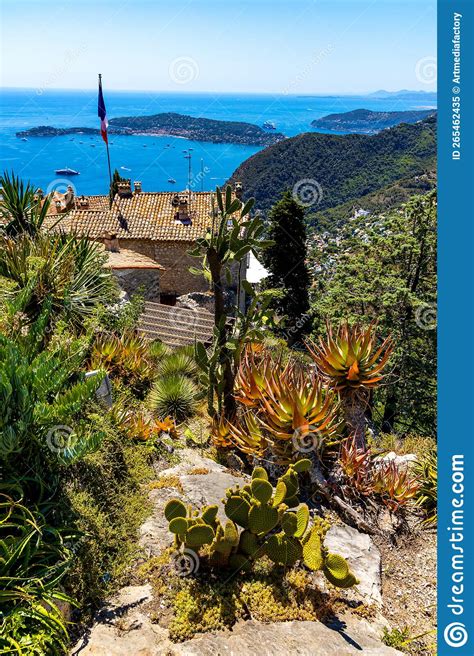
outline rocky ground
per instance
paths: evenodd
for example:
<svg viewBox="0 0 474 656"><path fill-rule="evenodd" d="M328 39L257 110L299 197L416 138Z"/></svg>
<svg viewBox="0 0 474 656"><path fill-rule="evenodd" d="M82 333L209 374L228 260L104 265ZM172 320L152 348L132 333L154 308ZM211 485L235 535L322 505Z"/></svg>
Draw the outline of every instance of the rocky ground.
<svg viewBox="0 0 474 656"><path fill-rule="evenodd" d="M348 656L352 654L365 654L375 656L394 656L402 652L384 644L381 639L384 627L414 627L420 632L431 629L434 620L435 570L435 542L427 547L424 533L394 548L379 539L376 544L369 536L339 522L331 528L325 543L333 550L345 556L361 582L355 589L338 594L338 612L328 622L310 621L287 621L264 624L252 618L237 622L230 631L200 635L180 643L170 642L166 623L157 618L156 609L163 605L152 585L133 585L122 589L97 614L94 625L85 633L71 652L71 656L215 656L244 653L248 656L268 656L276 654L294 654L298 656ZM141 528L140 542L144 553L143 563L158 556L170 546L171 538L163 512L164 505L171 497L178 497L195 506L220 502L227 487L243 482L243 475L200 455L196 450L187 449L179 453L182 459L178 465L159 472L149 491L154 510ZM421 641L414 653L425 655L428 642ZM318 584L324 592L325 584L321 577ZM421 609L424 614L423 622L417 621ZM351 612L351 608L358 608L360 612Z"/></svg>

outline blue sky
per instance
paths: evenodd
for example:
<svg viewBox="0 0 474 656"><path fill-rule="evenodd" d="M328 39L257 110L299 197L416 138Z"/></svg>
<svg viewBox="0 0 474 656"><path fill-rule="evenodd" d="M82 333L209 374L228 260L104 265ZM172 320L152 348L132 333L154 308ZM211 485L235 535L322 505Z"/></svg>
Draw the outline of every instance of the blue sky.
<svg viewBox="0 0 474 656"><path fill-rule="evenodd" d="M436 53L436 0L95 0L2 0L2 86L56 88L91 88L95 86L97 72L102 72L107 89L236 92L275 92L300 94L357 93L383 88L388 90L411 89L435 90L433 64Z"/></svg>

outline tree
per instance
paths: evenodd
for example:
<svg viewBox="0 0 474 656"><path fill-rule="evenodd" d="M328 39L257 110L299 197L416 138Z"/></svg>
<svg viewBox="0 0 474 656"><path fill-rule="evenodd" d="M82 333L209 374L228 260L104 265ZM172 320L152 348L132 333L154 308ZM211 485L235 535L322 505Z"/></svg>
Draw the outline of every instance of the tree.
<svg viewBox="0 0 474 656"><path fill-rule="evenodd" d="M309 310L309 288L310 280L306 264L307 249L306 244L307 237L306 232L304 210L289 191L283 194L282 199L274 205L269 215L268 236L273 243L265 248L263 252L263 263L270 273L265 285L266 287L281 290L281 294L275 298L273 306L278 313L286 318L286 325L285 336L290 346L295 344L309 328L308 314Z"/></svg>
<svg viewBox="0 0 474 656"><path fill-rule="evenodd" d="M436 290L436 196L434 191L422 196L415 196L402 208L384 215L364 217L357 222L351 221L334 249L329 244L311 256L320 269L313 306L316 322L322 328L326 319L333 321L346 319L351 323L377 321L382 336L391 335L396 346L390 360L391 371L384 384L374 393L371 403L374 419L385 432L396 430L403 433L410 431L434 435L436 431L436 328L435 318Z"/></svg>

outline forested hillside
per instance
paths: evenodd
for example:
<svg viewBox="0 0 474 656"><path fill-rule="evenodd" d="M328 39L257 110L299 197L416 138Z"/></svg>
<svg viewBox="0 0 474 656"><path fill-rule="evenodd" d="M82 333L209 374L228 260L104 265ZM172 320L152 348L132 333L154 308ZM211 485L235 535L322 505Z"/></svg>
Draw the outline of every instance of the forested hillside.
<svg viewBox="0 0 474 656"><path fill-rule="evenodd" d="M431 117L414 125L402 124L372 136L355 134L342 136L314 133L307 133L282 141L259 152L241 164L232 175L231 182L242 181L245 197L255 196L258 200L258 208L268 210L284 190L292 189L303 182L317 190L314 196L316 202L308 208L311 213L322 211L350 201L358 201L361 197L382 189L398 180L415 177L434 170L436 155L436 117Z"/></svg>

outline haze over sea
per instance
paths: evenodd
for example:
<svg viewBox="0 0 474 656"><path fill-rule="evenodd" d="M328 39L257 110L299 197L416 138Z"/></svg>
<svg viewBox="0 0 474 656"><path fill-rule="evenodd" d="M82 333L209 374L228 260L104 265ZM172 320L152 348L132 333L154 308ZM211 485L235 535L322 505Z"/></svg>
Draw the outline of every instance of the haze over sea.
<svg viewBox="0 0 474 656"><path fill-rule="evenodd" d="M41 125L60 127L100 127L97 112L97 91L68 91L33 89L2 89L0 104L0 146L2 170L12 170L24 180L28 179L45 191L55 188L63 191L68 181L55 175L55 169L68 167L80 171L80 175L69 178L78 194L102 194L108 192L108 178L105 146L100 136L76 135L30 138L26 142L15 136L17 131ZM133 116L172 112L213 119L242 121L261 125L266 121L274 122L278 131L290 136L313 130L310 125L311 121L331 113L344 112L362 108L378 111L399 111L432 108L437 102L414 95L410 98L358 96L269 95L156 92L117 92L104 89L108 117ZM112 169L117 168L122 176L142 181L143 191L183 190L188 182L188 162L183 151L191 148L192 160L193 187L196 191L213 189L227 180L240 163L262 148L228 144L212 144L165 136L125 136L109 135ZM205 175L200 179L201 159ZM175 178L176 184L169 183L168 178Z"/></svg>

